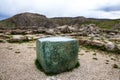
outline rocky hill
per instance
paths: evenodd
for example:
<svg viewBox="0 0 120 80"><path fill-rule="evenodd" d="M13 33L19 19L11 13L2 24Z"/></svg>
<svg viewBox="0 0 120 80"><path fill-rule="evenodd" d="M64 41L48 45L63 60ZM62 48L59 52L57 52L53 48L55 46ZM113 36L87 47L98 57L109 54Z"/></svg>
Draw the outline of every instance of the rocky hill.
<svg viewBox="0 0 120 80"><path fill-rule="evenodd" d="M32 13L20 13L22 14L18 14L8 19L4 20L0 22L0 27L8 27L6 28L10 27L14 27L19 28L24 27L22 28L27 27L28 28L39 27L52 28L56 26L52 21L45 16L43 15Z"/></svg>
<svg viewBox="0 0 120 80"><path fill-rule="evenodd" d="M107 19L96 19L92 18L78 17L63 17L47 18L46 16L34 13L20 13L22 14L18 14L12 17L5 20L0 21L0 28L8 28L6 29L11 28L29 28L27 29L32 28L54 28L60 26L67 25L72 26L70 25L75 25L79 27L84 24L95 24L99 27L103 29L109 29L116 30L120 30L120 19L113 20Z"/></svg>

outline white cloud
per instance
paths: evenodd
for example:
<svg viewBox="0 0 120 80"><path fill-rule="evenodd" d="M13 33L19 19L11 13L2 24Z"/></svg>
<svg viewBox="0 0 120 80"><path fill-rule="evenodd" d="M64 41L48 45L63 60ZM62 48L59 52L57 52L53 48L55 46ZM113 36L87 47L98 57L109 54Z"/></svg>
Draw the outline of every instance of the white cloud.
<svg viewBox="0 0 120 80"><path fill-rule="evenodd" d="M87 17L102 18L120 18L120 13L119 11L113 12L108 12L97 10L98 9L102 7L111 6L117 5L120 4L120 0L113 0L115 1L111 0L0 0L0 14L3 14L9 16L16 15L14 14L25 12L34 12L38 13L43 14L49 17L66 16L83 16Z"/></svg>

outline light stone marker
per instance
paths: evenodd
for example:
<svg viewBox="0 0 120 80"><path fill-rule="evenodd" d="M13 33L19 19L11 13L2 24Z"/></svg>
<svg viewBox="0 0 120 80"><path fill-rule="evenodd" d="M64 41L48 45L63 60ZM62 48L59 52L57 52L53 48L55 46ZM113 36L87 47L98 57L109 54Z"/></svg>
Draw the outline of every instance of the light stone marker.
<svg viewBox="0 0 120 80"><path fill-rule="evenodd" d="M77 40L75 39L68 38L64 37L50 37L46 38L41 38L37 40L36 45L37 59L45 72L48 73L58 73L66 71L72 69L77 65L78 59L78 53L79 45Z"/></svg>

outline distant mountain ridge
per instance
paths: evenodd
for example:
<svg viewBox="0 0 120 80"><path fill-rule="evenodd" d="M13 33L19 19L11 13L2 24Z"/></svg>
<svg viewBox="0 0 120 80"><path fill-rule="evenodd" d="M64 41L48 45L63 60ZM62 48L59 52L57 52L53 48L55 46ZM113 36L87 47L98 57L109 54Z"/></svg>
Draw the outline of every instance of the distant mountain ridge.
<svg viewBox="0 0 120 80"><path fill-rule="evenodd" d="M26 27L29 28L34 27L38 28L40 27L49 28L53 28L58 26L67 25L75 25L80 26L84 24L95 24L101 28L106 29L116 29L120 30L120 19L111 20L109 19L96 19L92 18L78 17L60 17L48 18L45 16L40 14L34 13L30 13L26 12L28 13L23 13L17 14L14 16L10 18L0 21L0 28L10 28L14 27L17 28L24 27L22 28Z"/></svg>

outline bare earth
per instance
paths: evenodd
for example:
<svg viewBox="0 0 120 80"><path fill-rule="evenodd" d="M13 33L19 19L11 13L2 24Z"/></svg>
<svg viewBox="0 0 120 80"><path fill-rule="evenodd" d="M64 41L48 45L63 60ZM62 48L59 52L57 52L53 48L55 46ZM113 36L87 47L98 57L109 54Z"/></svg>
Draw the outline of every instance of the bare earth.
<svg viewBox="0 0 120 80"><path fill-rule="evenodd" d="M96 50L88 50L85 48L80 48L79 57L80 67L75 69L72 71L66 72L56 75L52 76L48 76L46 75L42 72L37 69L34 63L36 58L35 43L36 42L32 42L30 43L24 43L20 44L16 43L12 44L8 43L0 43L0 80L120 80L120 69L113 68L113 64L118 64L116 65L120 66L120 55L108 54L104 52Z"/></svg>

